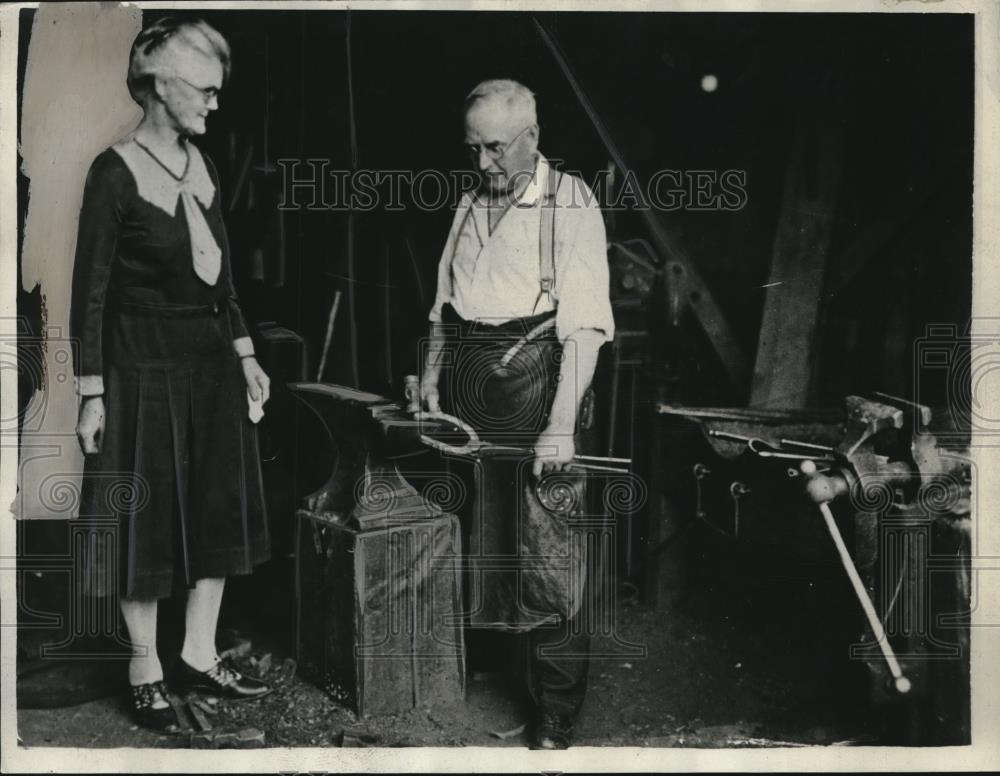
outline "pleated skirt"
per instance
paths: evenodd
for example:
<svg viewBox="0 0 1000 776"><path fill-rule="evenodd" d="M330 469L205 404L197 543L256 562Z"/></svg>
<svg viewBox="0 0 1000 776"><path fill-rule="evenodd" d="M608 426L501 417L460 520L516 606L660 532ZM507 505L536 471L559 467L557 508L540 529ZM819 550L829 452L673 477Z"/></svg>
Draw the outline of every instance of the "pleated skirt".
<svg viewBox="0 0 1000 776"><path fill-rule="evenodd" d="M84 522L84 592L94 595L116 595L135 600L161 599L204 578L246 574L271 555L256 430L249 419L245 380L232 347L232 331L226 313L211 308L169 309L131 307L130 311L105 314L105 429L99 453L86 456L81 495L80 520Z"/></svg>

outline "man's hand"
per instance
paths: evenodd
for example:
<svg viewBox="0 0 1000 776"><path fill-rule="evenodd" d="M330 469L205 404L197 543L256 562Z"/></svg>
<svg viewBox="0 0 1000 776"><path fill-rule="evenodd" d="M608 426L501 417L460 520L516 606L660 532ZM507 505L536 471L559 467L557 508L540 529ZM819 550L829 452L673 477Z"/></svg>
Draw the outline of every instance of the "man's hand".
<svg viewBox="0 0 1000 776"><path fill-rule="evenodd" d="M435 413L440 412L440 401L438 385L441 369L441 354L445 346L447 338L440 324L432 322L430 326L426 357L422 372L420 387L420 397L422 405L430 412Z"/></svg>
<svg viewBox="0 0 1000 776"><path fill-rule="evenodd" d="M554 430L550 426L538 438L535 445L535 458L533 464L533 473L536 478L541 476L543 472L559 471L572 462L575 452L574 433Z"/></svg>
<svg viewBox="0 0 1000 776"><path fill-rule="evenodd" d="M84 454L95 454L99 452L105 427L105 410L102 396L84 397L80 408L78 423L76 431L81 448Z"/></svg>
<svg viewBox="0 0 1000 776"><path fill-rule="evenodd" d="M428 411L436 413L440 411L440 400L438 388L438 374L431 375L426 373L420 385L420 398L422 403Z"/></svg>
<svg viewBox="0 0 1000 776"><path fill-rule="evenodd" d="M241 358L241 363L248 390L252 399L258 401L262 404L268 401L270 393L270 380L257 361L253 356Z"/></svg>
<svg viewBox="0 0 1000 776"><path fill-rule="evenodd" d="M538 438L535 447L534 475L538 477L544 472L561 470L571 462L575 453L574 434L576 428L577 414L582 398L592 379L603 337L602 333L594 329L581 329L572 333L564 342L558 382L546 430Z"/></svg>

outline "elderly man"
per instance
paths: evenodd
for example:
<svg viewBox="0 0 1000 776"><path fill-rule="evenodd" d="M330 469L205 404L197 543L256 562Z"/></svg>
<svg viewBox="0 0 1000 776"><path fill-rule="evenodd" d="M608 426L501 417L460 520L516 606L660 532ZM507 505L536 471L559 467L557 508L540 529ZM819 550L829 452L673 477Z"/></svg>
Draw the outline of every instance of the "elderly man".
<svg viewBox="0 0 1000 776"><path fill-rule="evenodd" d="M465 143L482 179L479 189L463 195L440 260L436 301L430 313L431 335L421 383L421 397L430 412L444 408L476 429L481 438L509 451L528 449L529 457L484 456L479 462L476 514L469 529L469 558L474 570L468 614L470 626L526 633L528 688L536 706L532 745L541 748L564 748L570 744L573 723L584 699L589 658L589 634L581 605L590 564L571 518L583 510L583 477L573 464L582 417L600 346L613 337L604 223L594 196L580 178L556 171L538 151L539 133L534 96L525 86L510 80L492 80L479 84L466 98ZM547 492L545 482L558 480Z"/></svg>

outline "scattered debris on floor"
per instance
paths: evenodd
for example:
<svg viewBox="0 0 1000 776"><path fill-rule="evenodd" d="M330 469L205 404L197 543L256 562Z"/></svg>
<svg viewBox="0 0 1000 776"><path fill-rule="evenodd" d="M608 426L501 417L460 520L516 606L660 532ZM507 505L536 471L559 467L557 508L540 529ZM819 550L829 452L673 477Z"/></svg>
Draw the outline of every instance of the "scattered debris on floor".
<svg viewBox="0 0 1000 776"><path fill-rule="evenodd" d="M524 733L526 729L526 724L521 724L515 728L504 731L492 731L491 735L499 739L504 740L518 736Z"/></svg>
<svg viewBox="0 0 1000 776"><path fill-rule="evenodd" d="M707 616L704 611L662 613L636 605L624 608L618 633L597 638L587 701L576 726L576 744L591 746L741 748L852 745L872 741L854 697L844 681L818 680L813 665L802 659L793 662L771 642L729 618ZM272 639L220 631L220 647L242 672L266 678L274 692L258 701L221 701L217 706L185 705L192 729L183 736L166 737L134 727L122 697L112 696L60 709L19 709L19 733L25 745L224 748L293 747L527 746L526 721L530 714L507 671L476 668L468 671L465 698L448 704L385 716L360 718L321 689L302 680L286 648ZM621 645L642 645L645 655L624 649ZM810 656L804 648L794 655Z"/></svg>

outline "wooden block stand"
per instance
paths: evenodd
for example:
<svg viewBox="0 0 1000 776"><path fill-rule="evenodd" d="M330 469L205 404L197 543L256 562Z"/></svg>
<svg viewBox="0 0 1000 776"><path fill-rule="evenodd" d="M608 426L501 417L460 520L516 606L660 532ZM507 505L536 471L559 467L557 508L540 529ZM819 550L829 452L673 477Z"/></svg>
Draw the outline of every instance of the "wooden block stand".
<svg viewBox="0 0 1000 776"><path fill-rule="evenodd" d="M461 622L460 531L457 517L429 509L413 511L412 505L394 518L392 509L380 519L345 524L331 515L299 509L297 521L297 656L301 676L321 687L360 716L399 713L415 707L429 707L464 699L464 649Z"/></svg>

